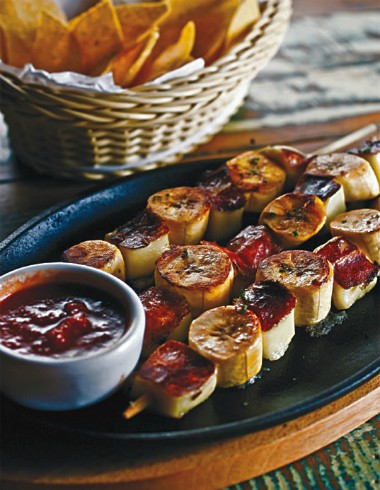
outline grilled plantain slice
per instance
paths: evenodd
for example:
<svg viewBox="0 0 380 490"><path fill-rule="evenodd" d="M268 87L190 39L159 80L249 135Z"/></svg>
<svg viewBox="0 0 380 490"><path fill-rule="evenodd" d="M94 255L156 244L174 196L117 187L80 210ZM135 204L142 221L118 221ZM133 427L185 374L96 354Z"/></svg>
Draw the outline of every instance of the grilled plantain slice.
<svg viewBox="0 0 380 490"><path fill-rule="evenodd" d="M320 231L324 225L326 220L326 214L324 205L320 198L314 195L303 194L296 192L291 192L280 196L268 204L262 212L259 219L259 223L268 226L274 234L278 242L285 248L296 247L309 239Z"/></svg>
<svg viewBox="0 0 380 490"><path fill-rule="evenodd" d="M263 344L263 357L272 361L281 358L285 353L295 333L294 313L296 302L295 297L281 284L270 281L254 282L245 290L240 297L234 300L234 304L245 306L256 314L260 320Z"/></svg>
<svg viewBox="0 0 380 490"><path fill-rule="evenodd" d="M192 187L177 187L162 190L149 197L147 205L147 209L158 217L169 229L169 243L182 245L199 243L205 234L208 222L210 209L206 195L200 188Z"/></svg>
<svg viewBox="0 0 380 490"><path fill-rule="evenodd" d="M163 253L156 263L155 284L174 291L184 296L190 305L194 317L206 310L218 306L228 304L230 300L234 276L233 266L227 254L219 247L209 244L200 245L175 246Z"/></svg>
<svg viewBox="0 0 380 490"><path fill-rule="evenodd" d="M301 326L312 325L317 323L324 319L329 313L331 306L333 283L333 269L331 263L326 259L312 252L301 250L288 250L272 256L262 261L258 269L256 277L256 281L273 281L278 282L287 288L296 298L295 317L295 326Z"/></svg>
<svg viewBox="0 0 380 490"><path fill-rule="evenodd" d="M306 168L308 161L307 156L300 151L292 147L281 145L274 145L261 148L258 151L264 155L269 159L282 166L286 173L286 178L285 191L293 190L296 183Z"/></svg>
<svg viewBox="0 0 380 490"><path fill-rule="evenodd" d="M380 186L380 140L373 139L365 142L357 148L351 149L347 152L350 153L355 154L363 158L369 162L375 174Z"/></svg>
<svg viewBox="0 0 380 490"><path fill-rule="evenodd" d="M62 261L85 265L99 269L111 274L120 279L125 281L125 266L122 254L116 246L103 240L89 240L77 244L64 251L62 257Z"/></svg>
<svg viewBox="0 0 380 490"><path fill-rule="evenodd" d="M316 249L314 252L328 259L333 266L334 270L333 303L336 308L340 310L350 308L355 302L363 297L375 287L377 282L378 267L369 260L364 253L360 251L358 247L342 236L336 236Z"/></svg>
<svg viewBox="0 0 380 490"><path fill-rule="evenodd" d="M139 369L133 381L131 394L133 398L144 396L148 399L150 409L170 418L180 418L196 406L203 402L211 395L215 388L217 380L217 373L215 365L187 345L181 342L170 340L156 349Z"/></svg>
<svg viewBox="0 0 380 490"><path fill-rule="evenodd" d="M298 182L294 190L301 193L315 195L321 199L325 206L326 218L325 226L327 226L334 217L341 213L346 211L346 205L343 187L331 177L320 177L312 175L304 174Z"/></svg>
<svg viewBox="0 0 380 490"><path fill-rule="evenodd" d="M117 246L122 253L126 267L126 278L135 286L139 287L152 283L155 265L155 261L169 246L169 239L168 228L162 224L158 218L148 212L144 211L133 219L105 236L105 240Z"/></svg>
<svg viewBox="0 0 380 490"><path fill-rule="evenodd" d="M286 174L283 168L266 157L262 154L256 151L249 151L239 155L232 159L226 162L230 177L235 186L245 191L247 199L246 211L256 213L261 212L268 203L281 194L284 188L286 178Z"/></svg>
<svg viewBox="0 0 380 490"><path fill-rule="evenodd" d="M375 209L366 208L349 211L338 215L330 224L330 228L332 236L344 236L357 245L370 260L380 264L380 211Z"/></svg>
<svg viewBox="0 0 380 490"><path fill-rule="evenodd" d="M217 385L224 388L242 385L258 374L262 365L262 339L259 319L254 313L238 305L222 306L206 311L191 323L189 331L189 345L198 352L217 366Z"/></svg>
<svg viewBox="0 0 380 490"><path fill-rule="evenodd" d="M369 163L365 159L358 156L346 153L333 153L333 154L317 156L311 160L306 169L307 174L321 177L326 176L332 177L343 186L346 202L358 201L372 199L379 195L379 184L375 174Z"/></svg>

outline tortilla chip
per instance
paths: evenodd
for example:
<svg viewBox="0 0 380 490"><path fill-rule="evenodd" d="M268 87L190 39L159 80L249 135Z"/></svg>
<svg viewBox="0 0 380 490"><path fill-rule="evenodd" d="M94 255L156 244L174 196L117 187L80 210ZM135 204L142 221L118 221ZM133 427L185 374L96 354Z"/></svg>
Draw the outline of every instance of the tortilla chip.
<svg viewBox="0 0 380 490"><path fill-rule="evenodd" d="M85 73L89 73L100 65L105 60L110 58L123 47L123 36L119 20L111 0L102 0L93 7L84 12L70 21L69 25L80 49L82 66Z"/></svg>
<svg viewBox="0 0 380 490"><path fill-rule="evenodd" d="M237 10L229 26L226 38L225 46L225 50L227 50L233 45L244 37L253 26L256 21L260 18L260 10L259 5L257 0L242 0L240 7Z"/></svg>
<svg viewBox="0 0 380 490"><path fill-rule="evenodd" d="M3 32L7 49L7 62L13 66L22 67L26 63L31 62L31 47L34 41L39 22L41 11L45 10L51 13L60 19L65 20L65 15L59 6L52 0L1 0L0 18L3 28Z"/></svg>
<svg viewBox="0 0 380 490"><path fill-rule="evenodd" d="M42 11L40 18L40 23L32 49L32 62L35 67L49 72L72 71L81 71L79 50L75 40L67 24L47 11ZM54 49L46 49L47 46L52 46Z"/></svg>
<svg viewBox="0 0 380 490"><path fill-rule="evenodd" d="M159 33L157 28L153 28L145 38L137 43L131 48L124 49L123 52L115 56L109 65L107 71L112 71L115 84L116 84L124 88L131 87L144 64L149 57L159 37Z"/></svg>
<svg viewBox="0 0 380 490"><path fill-rule="evenodd" d="M139 84L147 82L156 78L163 74L176 69L184 65L191 58L191 53L193 49L196 36L196 29L193 21L189 21L183 28L177 41L177 42L169 46L156 58L150 63L148 62L139 75L136 80Z"/></svg>
<svg viewBox="0 0 380 490"><path fill-rule="evenodd" d="M160 1L158 2L148 3L128 4L116 5L116 11L122 28L124 39L124 46L132 46L162 21L169 12L169 5L167 1Z"/></svg>
<svg viewBox="0 0 380 490"><path fill-rule="evenodd" d="M187 22L194 21L196 28L196 38L194 48L192 55L196 57L203 57L207 63L212 62L223 47L225 36L235 13L240 4L240 0L171 0L170 4L171 10L160 26L160 39L155 48L155 55L162 51L175 42L178 38L182 29Z"/></svg>

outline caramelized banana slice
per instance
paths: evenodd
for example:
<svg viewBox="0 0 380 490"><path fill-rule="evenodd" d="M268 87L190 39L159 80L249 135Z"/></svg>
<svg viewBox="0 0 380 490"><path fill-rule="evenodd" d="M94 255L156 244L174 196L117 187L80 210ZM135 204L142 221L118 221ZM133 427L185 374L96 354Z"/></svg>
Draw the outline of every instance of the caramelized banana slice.
<svg viewBox="0 0 380 490"><path fill-rule="evenodd" d="M262 365L262 341L260 323L258 317L252 312L241 306L223 306L206 311L191 323L189 331L189 345L198 352L217 366L217 385L224 388L242 385L258 374Z"/></svg>
<svg viewBox="0 0 380 490"><path fill-rule="evenodd" d="M145 211L138 216L105 236L105 240L117 246L122 253L126 267L126 277L134 286L141 287L152 283L156 260L169 246L169 237L168 228L162 224L158 218Z"/></svg>
<svg viewBox="0 0 380 490"><path fill-rule="evenodd" d="M172 291L161 288L152 287L138 295L141 301L144 309L146 320L143 345L143 356L146 357L157 347L169 339L175 339L181 341L187 341L189 328L192 318L189 305L184 297Z"/></svg>
<svg viewBox="0 0 380 490"><path fill-rule="evenodd" d="M268 146L257 150L269 159L282 166L286 173L286 181L285 190L293 190L296 183L305 169L308 163L307 156L300 151L292 147L280 145L273 146Z"/></svg>
<svg viewBox="0 0 380 490"><path fill-rule="evenodd" d="M176 187L162 190L149 197L147 205L147 209L160 218L163 224L169 228L169 243L182 245L189 244L198 244L204 235L207 227L210 209L205 193L201 189L194 187Z"/></svg>
<svg viewBox="0 0 380 490"><path fill-rule="evenodd" d="M296 298L295 315L295 326L301 326L312 325L317 323L324 319L329 313L331 306L333 283L333 270L332 266L328 260L312 252L301 250L293 250L281 252L262 261L258 269L256 279L258 281L274 281L279 283L286 287Z"/></svg>
<svg viewBox="0 0 380 490"><path fill-rule="evenodd" d="M356 155L344 153L332 153L334 154L317 156L311 160L306 169L307 174L321 177L326 176L332 177L343 186L346 202L365 200L375 198L379 193L379 184L375 174L369 163L364 159Z"/></svg>
<svg viewBox="0 0 380 490"><path fill-rule="evenodd" d="M176 246L165 252L156 262L155 281L157 287L161 286L173 290L186 298L191 307L194 317L206 310L217 306L229 304L234 275L233 266L227 254L218 247L210 244L200 245Z"/></svg>
<svg viewBox="0 0 380 490"><path fill-rule="evenodd" d="M314 195L303 194L296 192L292 192L280 196L268 204L262 212L259 219L259 223L268 226L274 234L279 243L285 248L295 247L303 243L319 232L325 224L326 218L326 214L324 205L320 198Z"/></svg>
<svg viewBox="0 0 380 490"><path fill-rule="evenodd" d="M301 193L315 195L321 199L325 207L326 217L326 221L325 225L328 225L333 218L346 210L344 191L342 186L331 177L320 177L304 174L299 181L294 190Z"/></svg>
<svg viewBox="0 0 380 490"><path fill-rule="evenodd" d="M363 252L372 261L380 264L380 211L375 209L365 208L350 211L339 215L330 223L330 228L332 236L344 236L359 247Z"/></svg>
<svg viewBox="0 0 380 490"><path fill-rule="evenodd" d="M132 392L132 397L137 398L143 395L149 399L149 408L165 416L173 418L180 418L192 409L207 399L214 391L217 380L216 368L213 363L200 355L194 350L185 344L174 340L170 340L156 349L139 369L133 381Z"/></svg>
<svg viewBox="0 0 380 490"><path fill-rule="evenodd" d="M285 184L286 174L284 170L278 165L267 158L262 154L256 151L248 151L237 156L226 163L232 182L239 188L245 191L247 199L246 211L257 213L262 211L267 204L282 193Z"/></svg>
<svg viewBox="0 0 380 490"><path fill-rule="evenodd" d="M122 254L116 246L103 240L88 240L75 245L71 247L63 252L62 259L64 262L68 262L85 265L99 269L111 274L120 279L125 281L125 266Z"/></svg>
<svg viewBox="0 0 380 490"><path fill-rule="evenodd" d="M375 139L367 141L357 148L348 150L348 153L355 154L363 158L368 161L374 171L380 186L380 140Z"/></svg>
<svg viewBox="0 0 380 490"><path fill-rule="evenodd" d="M263 344L263 357L272 361L281 358L285 353L295 333L294 313L296 302L295 297L281 284L269 281L257 282L248 287L239 298L234 301L234 303L241 306L245 306L256 314L260 320Z"/></svg>
<svg viewBox="0 0 380 490"><path fill-rule="evenodd" d="M356 301L360 299L373 289L377 282L378 267L374 264L352 243L344 237L336 236L316 249L314 252L328 259L333 266L334 270L333 302L335 307L340 310L350 308Z"/></svg>

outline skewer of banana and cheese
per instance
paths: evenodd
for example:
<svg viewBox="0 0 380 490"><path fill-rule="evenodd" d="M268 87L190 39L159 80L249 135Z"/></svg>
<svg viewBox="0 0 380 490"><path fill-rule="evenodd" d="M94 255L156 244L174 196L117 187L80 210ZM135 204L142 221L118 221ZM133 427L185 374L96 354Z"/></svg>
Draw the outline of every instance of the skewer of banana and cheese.
<svg viewBox="0 0 380 490"><path fill-rule="evenodd" d="M333 283L333 269L331 264L327 259L312 252L304 250L287 250L274 255L262 261L258 269L256 277L256 281L274 281L279 283L286 287L296 298L295 315L295 326L304 326L317 324L327 316L331 307Z"/></svg>
<svg viewBox="0 0 380 490"><path fill-rule="evenodd" d="M155 278L155 286L166 288L184 296L190 305L193 317L195 317L207 309L226 304L230 302L234 276L233 266L228 256L220 247L209 244L201 244L198 245L174 246L162 254L156 263Z"/></svg>
<svg viewBox="0 0 380 490"><path fill-rule="evenodd" d="M223 388L244 385L260 372L262 364L262 339L260 322L257 316L242 305L229 305L215 308L204 312L191 323L189 331L189 345L201 355L216 365L217 369L217 386Z"/></svg>
<svg viewBox="0 0 380 490"><path fill-rule="evenodd" d="M260 213L269 202L282 193L285 185L286 175L285 170L279 165L275 163L262 154L256 151L247 151L226 162L230 177L235 186L241 189L246 193L247 201L245 210L254 213Z"/></svg>
<svg viewBox="0 0 380 490"><path fill-rule="evenodd" d="M169 246L169 229L155 216L145 210L130 221L111 232L106 234L105 239L109 242L118 247L123 256L126 268L126 279L138 288L146 287L152 284L156 260Z"/></svg>
<svg viewBox="0 0 380 490"><path fill-rule="evenodd" d="M371 166L365 159L359 156L346 153L333 153L326 155L322 155L312 158L305 171L307 175L312 175L320 177L327 176L334 178L337 182L343 186L345 198L346 202L352 202L372 199L379 195L379 183Z"/></svg>
<svg viewBox="0 0 380 490"><path fill-rule="evenodd" d="M214 364L184 343L173 340L169 340L154 351L140 367L133 380L131 395L136 401L131 404L124 413L124 417L129 419L144 409L148 408L165 416L178 419L207 399L214 391L217 381L217 370Z"/></svg>
<svg viewBox="0 0 380 490"><path fill-rule="evenodd" d="M164 225L168 226L169 232L169 240L171 244L177 244L182 245L199 243L206 231L208 223L210 207L205 193L201 188L184 186L179 187L164 189L155 193L148 198L147 209L158 217Z"/></svg>
<svg viewBox="0 0 380 490"><path fill-rule="evenodd" d="M316 248L314 252L321 256L325 257L333 265L334 273L334 278L333 293L332 297L334 306L339 310L350 308L355 302L363 297L375 287L377 282L378 267L369 260L359 248L344 237L338 236L333 238L326 243Z"/></svg>
<svg viewBox="0 0 380 490"><path fill-rule="evenodd" d="M259 223L268 226L273 233L277 241L285 248L294 248L302 244L318 233L323 227L326 221L326 213L324 205L321 199L315 195L306 194L302 194L298 192L292 192L281 195L269 203L262 212L259 219Z"/></svg>
<svg viewBox="0 0 380 490"><path fill-rule="evenodd" d="M96 268L108 273L122 280L125 280L126 275L124 259L120 251L115 245L103 240L87 240L74 245L64 251L62 255L62 261L67 262L74 263Z"/></svg>
<svg viewBox="0 0 380 490"><path fill-rule="evenodd" d="M305 173L300 179L295 187L294 191L298 193L315 195L321 199L325 207L326 217L326 221L325 225L328 225L333 218L339 214L346 211L346 206L344 192L342 185L337 182L336 180L331 177L322 177L311 175Z"/></svg>
<svg viewBox="0 0 380 490"><path fill-rule="evenodd" d="M205 239L212 241L223 242L229 239L241 229L243 216L247 200L244 191L235 187L229 176L227 167L224 165L214 170L205 172L201 177L197 185L207 192L210 208L210 213Z"/></svg>
<svg viewBox="0 0 380 490"><path fill-rule="evenodd" d="M263 357L271 361L279 359L284 355L295 333L295 327L294 314L296 303L296 298L285 287L278 283L270 281L263 281L254 283L244 290L240 297L234 300L234 304L238 305L241 307L245 306L250 310L254 312L260 320L262 334L263 348Z"/></svg>
<svg viewBox="0 0 380 490"><path fill-rule="evenodd" d="M344 236L359 247L360 250L373 262L380 264L380 211L375 209L366 208L349 211L338 215L330 224L330 231L333 236Z"/></svg>
<svg viewBox="0 0 380 490"><path fill-rule="evenodd" d="M156 348L167 340L174 339L181 341L187 341L189 328L192 318L189 305L184 297L173 291L161 288L152 287L138 294L144 309L146 322L144 334L142 356L147 357Z"/></svg>

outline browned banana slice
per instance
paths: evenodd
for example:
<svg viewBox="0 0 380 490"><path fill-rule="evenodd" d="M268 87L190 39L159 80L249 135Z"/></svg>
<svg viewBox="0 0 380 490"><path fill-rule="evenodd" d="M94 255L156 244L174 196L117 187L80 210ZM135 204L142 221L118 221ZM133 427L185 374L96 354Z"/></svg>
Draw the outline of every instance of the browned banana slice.
<svg viewBox="0 0 380 490"><path fill-rule="evenodd" d="M148 200L147 209L159 217L162 222L169 228L169 237L170 243L182 245L189 244L198 244L204 235L207 227L210 209L205 193L201 189L194 187L176 187L162 190L150 196Z"/></svg>
<svg viewBox="0 0 380 490"><path fill-rule="evenodd" d="M274 234L276 238L283 247L288 248L296 247L309 239L320 231L326 220L326 214L324 205L320 198L314 195L303 194L296 192L292 192L280 196L268 204L262 212L259 219L259 223L267 225Z"/></svg>
<svg viewBox="0 0 380 490"><path fill-rule="evenodd" d="M155 279L156 286L160 286L171 289L185 297L190 305L194 317L206 310L217 306L229 304L234 276L233 266L227 254L219 247L209 244L199 245L176 246L165 252L158 260L156 264Z"/></svg>
<svg viewBox="0 0 380 490"><path fill-rule="evenodd" d="M295 316L295 326L313 325L324 319L328 314L331 307L333 283L333 269L331 264L326 258L319 256L315 253L303 250L289 250L274 255L266 259L261 263L257 272L256 281L273 281L278 282L284 286L296 297Z"/></svg>
<svg viewBox="0 0 380 490"><path fill-rule="evenodd" d="M255 213L261 212L268 203L281 194L285 184L286 174L283 168L266 157L262 154L256 151L248 151L237 156L226 163L232 182L239 188L245 191L247 199L246 210Z"/></svg>
<svg viewBox="0 0 380 490"><path fill-rule="evenodd" d="M99 269L111 274L120 279L125 280L125 266L122 254L116 246L103 240L88 240L75 245L64 251L62 257L62 261L85 265Z"/></svg>

